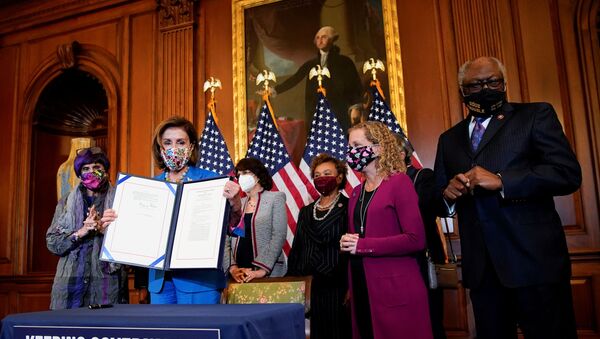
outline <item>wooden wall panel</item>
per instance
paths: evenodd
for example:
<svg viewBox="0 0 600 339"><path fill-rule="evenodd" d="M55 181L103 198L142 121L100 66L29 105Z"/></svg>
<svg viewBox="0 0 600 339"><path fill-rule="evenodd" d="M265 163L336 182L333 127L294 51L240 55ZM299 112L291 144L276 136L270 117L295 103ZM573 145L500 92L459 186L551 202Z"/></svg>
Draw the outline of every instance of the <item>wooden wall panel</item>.
<svg viewBox="0 0 600 339"><path fill-rule="evenodd" d="M499 0L452 0L451 5L456 41L456 48L459 64L477 57L486 55L495 56L502 60L503 59L503 51L501 47L502 37L500 33L500 20L502 19L498 14L498 6Z"/></svg>
<svg viewBox="0 0 600 339"><path fill-rule="evenodd" d="M567 40L563 39L562 30L570 31L575 19L573 4L566 8L568 2L562 1L563 11L559 11L558 1L536 0L534 1L518 1L517 6L520 17L519 24L521 31L523 62L521 68L529 85L527 91L529 101L543 101L550 102L554 107L561 121L565 133L574 146L575 130L581 128L585 129L584 125L576 125L575 115L580 115L585 112L577 109L577 101L581 100L580 95L569 91L569 83L581 78L581 73L569 79L565 58L572 52L565 50L565 45L575 47L573 36L567 34ZM586 222L582 214L583 204L589 204L580 196L584 194L589 195L585 190L589 185L587 179L583 182L581 191L568 196L556 198L557 207L564 225L567 229L569 245L573 248L584 244L588 246L592 245L591 238L586 232ZM571 23L565 28L561 28L560 15ZM583 172L589 175L594 171L584 163ZM578 157L586 163L586 153L578 152ZM577 65L576 59L571 57L571 65ZM563 17L570 12L568 20ZM597 233L597 227L591 233ZM598 201L595 196L591 201ZM589 145L589 139L585 142Z"/></svg>
<svg viewBox="0 0 600 339"><path fill-rule="evenodd" d="M573 263L573 272L571 281L576 321L578 328L579 338L600 338L600 298L600 252L596 251L582 252L572 257Z"/></svg>
<svg viewBox="0 0 600 339"><path fill-rule="evenodd" d="M40 274L27 277L0 277L0 301L4 307L0 307L0 319L8 314L13 313L27 312L48 310L50 303L50 293L53 279L53 275L45 274Z"/></svg>
<svg viewBox="0 0 600 339"><path fill-rule="evenodd" d="M562 121L563 117L560 84L558 76L559 72L556 58L549 1L545 0L519 0L517 3L520 19L519 24L521 28L521 34L523 50L524 64L520 65L528 80L528 88L529 96L523 100L534 102L539 101L544 101L552 103Z"/></svg>
<svg viewBox="0 0 600 339"><path fill-rule="evenodd" d="M466 289L461 285L456 289L444 289L444 327L446 330L449 337L469 338L472 334L472 316L469 311L469 302Z"/></svg>
<svg viewBox="0 0 600 339"><path fill-rule="evenodd" d="M68 157L71 145L71 137L53 135L36 129L33 133L31 171L32 171L30 213L31 226L27 241L28 253L27 273L55 272L58 257L47 250L45 234L51 223L54 215L57 200L56 193L52 188L56 189L56 172L48 169L58 168Z"/></svg>
<svg viewBox="0 0 600 339"><path fill-rule="evenodd" d="M28 277L14 277L10 278L4 277L0 277L0 319L4 318L7 314L26 312L44 311L49 309L53 278L53 274L39 274ZM139 304L139 291L134 288L134 275L130 273L128 278L129 294L129 303L134 304Z"/></svg>
<svg viewBox="0 0 600 339"><path fill-rule="evenodd" d="M574 303L578 307L575 307L576 313L576 319L579 329L587 331L594 331L595 320L597 311L594 303L593 292L593 278L591 275L579 276L572 276L571 282L573 291L573 297Z"/></svg>
<svg viewBox="0 0 600 339"><path fill-rule="evenodd" d="M129 104L127 108L123 110L123 120L127 120L127 125L132 127L123 132L123 146L127 151L122 153L127 154L128 158L122 170L142 175L151 175L152 163L151 145L154 128L159 121L155 121L154 114L157 87L155 78L156 54L156 12L149 12L142 15L132 17L130 36L126 38L131 39L130 54L129 83L136 85L123 88L127 94Z"/></svg>
<svg viewBox="0 0 600 339"><path fill-rule="evenodd" d="M9 299L9 292L0 292L0 317L4 319L4 316L9 314L11 313L9 308L10 304Z"/></svg>
<svg viewBox="0 0 600 339"><path fill-rule="evenodd" d="M15 110L17 93L15 93L19 75L16 71L19 69L20 57L20 49L15 46L0 49L0 64L2 68L2 86L0 86L0 109L3 113L0 116L0 126L2 126L2 133L0 133L0 143L6 147L0 147L0 159L11 159L11 155L12 145L14 141L14 130ZM0 238L0 275L12 274L13 270L14 253L13 250L14 238L21 235L14 234L10 221L12 216L13 201L9 193L12 189L10 180L0 180L0 192L4 192L5 194L0 195L0 234L5 235ZM0 176L4 178L9 178L13 174L14 168L9 161L4 161L0 166Z"/></svg>
<svg viewBox="0 0 600 339"><path fill-rule="evenodd" d="M157 123L173 115L182 116L194 122L194 96L199 94L194 93L194 51L194 34L195 6L193 1L185 1L159 1L159 10L158 17L160 30L158 51L159 55L158 72L158 100Z"/></svg>
<svg viewBox="0 0 600 339"><path fill-rule="evenodd" d="M398 24L400 35L407 118L408 135L420 158L425 166L432 167L434 162L438 136L447 128L450 120L450 108L448 102L448 90L444 85L445 81L440 82L440 78L445 79L445 61L443 55L443 46L439 38L441 27L438 4L433 1L397 1ZM414 34L414 27L419 27L419 34ZM429 67L419 67L425 63Z"/></svg>
<svg viewBox="0 0 600 339"><path fill-rule="evenodd" d="M158 88L162 88L162 108L159 113L160 120L175 115L183 116L190 120L193 120L193 83L190 77L193 73L193 58L191 52L191 45L193 36L191 27L164 32L161 36L159 49L162 57L162 73L159 77L163 84Z"/></svg>
<svg viewBox="0 0 600 339"><path fill-rule="evenodd" d="M204 23L205 32L203 34L205 41L200 52L201 56L200 58L204 59L204 74L206 78L212 76L220 79L222 84L222 89L216 92L217 110L219 125L224 137L230 152L233 157L234 145L233 94L232 43L232 13L231 2L227 1L213 0L205 0L200 2L200 9L201 17L200 21ZM200 127L204 125L205 114L198 114L198 119L195 125ZM200 113L206 111L204 106L198 108ZM207 79L199 79L199 84L201 84Z"/></svg>
<svg viewBox="0 0 600 339"><path fill-rule="evenodd" d="M43 310L48 310L50 303L50 294L41 292L24 292L18 294L16 300L16 304L19 306L13 312L18 313L33 312Z"/></svg>
<svg viewBox="0 0 600 339"><path fill-rule="evenodd" d="M117 43L115 39L118 29L116 22L98 24L88 28L83 28L79 30L71 32L62 32L35 40L31 40L24 44L24 51L23 80L22 85L27 86L32 79L34 71L38 70L43 61L56 53L57 47L63 44L69 44L76 41L93 45L100 46L113 56L117 48Z"/></svg>
<svg viewBox="0 0 600 339"><path fill-rule="evenodd" d="M594 29L595 20L600 6L600 1L580 1L579 4L566 0L554 1L554 23L561 29L556 33L562 44L561 56L564 61L564 80L560 83L563 94L568 100L569 123L571 127L571 140L582 168L583 180L580 200L581 208L574 216L576 225L581 226L569 231L569 243L571 247L588 248L600 248L600 227L598 227L598 182L600 154L598 151L600 127L597 123L600 116L600 106L598 102L600 95L596 81L600 81L600 63L587 59L595 53L600 52L600 44L598 34ZM573 20L580 21L573 25Z"/></svg>

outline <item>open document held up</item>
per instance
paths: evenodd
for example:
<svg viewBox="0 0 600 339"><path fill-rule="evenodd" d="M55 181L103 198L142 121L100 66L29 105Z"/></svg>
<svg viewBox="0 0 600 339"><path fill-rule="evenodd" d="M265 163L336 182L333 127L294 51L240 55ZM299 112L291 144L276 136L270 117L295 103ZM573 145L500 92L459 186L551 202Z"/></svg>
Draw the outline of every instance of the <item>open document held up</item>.
<svg viewBox="0 0 600 339"><path fill-rule="evenodd" d="M229 205L222 193L229 177L218 177L176 184L160 180L119 173L117 183L115 197L112 208L117 212L118 218L108 227L104 237L101 260L118 263L164 270L198 268L218 268L221 264L223 246L229 210Z"/></svg>

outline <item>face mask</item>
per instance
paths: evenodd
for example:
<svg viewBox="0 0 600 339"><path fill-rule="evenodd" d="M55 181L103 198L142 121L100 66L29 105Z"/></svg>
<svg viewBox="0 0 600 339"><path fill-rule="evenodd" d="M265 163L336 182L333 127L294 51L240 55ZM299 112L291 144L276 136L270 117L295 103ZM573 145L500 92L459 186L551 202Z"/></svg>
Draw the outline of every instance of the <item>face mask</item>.
<svg viewBox="0 0 600 339"><path fill-rule="evenodd" d="M166 166L170 171L178 171L182 169L188 162L190 155L190 147L180 147L178 148L172 148L161 151L161 155Z"/></svg>
<svg viewBox="0 0 600 339"><path fill-rule="evenodd" d="M463 97L464 103L472 116L479 117L494 115L500 111L506 99L506 92L502 91L492 90L484 87L481 91L467 95Z"/></svg>
<svg viewBox="0 0 600 339"><path fill-rule="evenodd" d="M239 176L238 183L243 191L247 193L251 191L254 187L256 185L256 181L253 175L249 174L243 174Z"/></svg>
<svg viewBox="0 0 600 339"><path fill-rule="evenodd" d="M97 170L81 174L81 182L84 187L92 191L96 191L100 189L107 180L107 175L102 171Z"/></svg>
<svg viewBox="0 0 600 339"><path fill-rule="evenodd" d="M361 171L368 165L377 157L374 152L372 146L364 146L360 147L354 147L349 150L346 154L346 160L350 168L357 171Z"/></svg>
<svg viewBox="0 0 600 339"><path fill-rule="evenodd" d="M336 176L322 176L314 178L314 183L315 187L320 194L323 195L327 195L333 191L338 185Z"/></svg>

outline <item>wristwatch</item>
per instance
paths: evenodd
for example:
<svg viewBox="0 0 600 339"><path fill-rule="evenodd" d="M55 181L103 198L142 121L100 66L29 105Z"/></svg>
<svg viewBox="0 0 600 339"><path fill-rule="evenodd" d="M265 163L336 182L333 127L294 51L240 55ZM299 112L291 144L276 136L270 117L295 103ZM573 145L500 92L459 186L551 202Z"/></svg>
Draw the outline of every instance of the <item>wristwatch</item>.
<svg viewBox="0 0 600 339"><path fill-rule="evenodd" d="M71 235L71 241L74 243L79 241L79 237L76 231Z"/></svg>

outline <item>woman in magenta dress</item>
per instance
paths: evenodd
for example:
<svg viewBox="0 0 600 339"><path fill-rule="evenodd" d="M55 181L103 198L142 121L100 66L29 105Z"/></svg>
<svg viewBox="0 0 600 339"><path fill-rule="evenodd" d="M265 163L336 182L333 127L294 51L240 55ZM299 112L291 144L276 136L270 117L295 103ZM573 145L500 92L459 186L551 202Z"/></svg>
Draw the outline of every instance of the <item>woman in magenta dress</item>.
<svg viewBox="0 0 600 339"><path fill-rule="evenodd" d="M349 231L340 238L340 249L350 254L349 277L353 338L395 338L428 339L432 338L428 309L427 291L415 256L425 248L425 233L418 206L418 199L410 178L405 174L406 166L398 155L401 150L392 133L383 123L369 121L356 125L349 130L350 149L347 154L347 161L351 168L362 172L365 181L354 189L350 198L348 208Z"/></svg>

